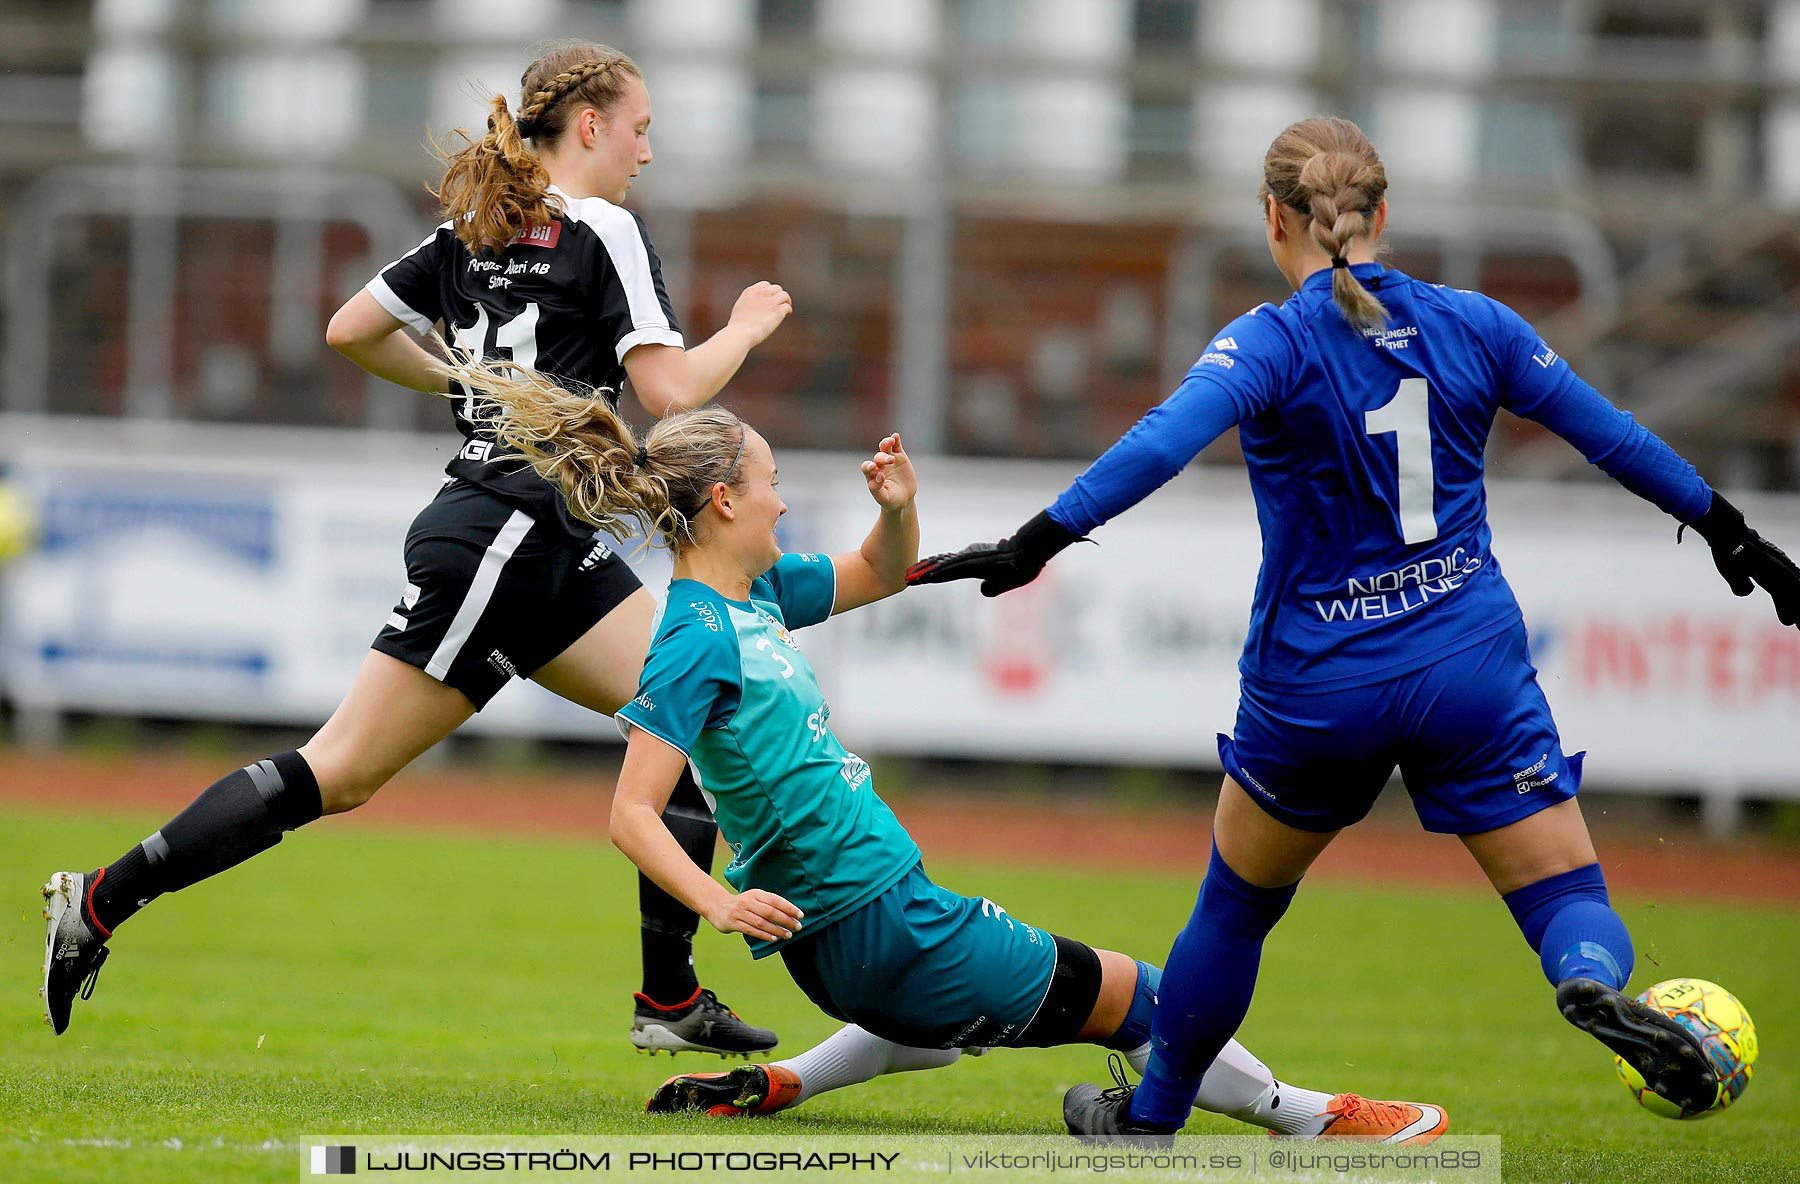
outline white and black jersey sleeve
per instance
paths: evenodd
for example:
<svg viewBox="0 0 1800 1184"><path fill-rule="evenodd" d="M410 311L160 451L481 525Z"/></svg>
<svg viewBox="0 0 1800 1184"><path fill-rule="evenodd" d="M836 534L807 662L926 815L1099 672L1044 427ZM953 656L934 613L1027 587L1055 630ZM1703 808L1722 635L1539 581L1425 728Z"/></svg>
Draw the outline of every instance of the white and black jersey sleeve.
<svg viewBox="0 0 1800 1184"><path fill-rule="evenodd" d="M455 244L451 223L445 221L410 252L383 268L367 286L367 290L384 309L421 335L429 332L437 321L444 319L443 290L446 251Z"/></svg>
<svg viewBox="0 0 1800 1184"><path fill-rule="evenodd" d="M683 347L683 339L663 284L658 260L641 219L634 213L601 199L569 201L568 214L594 232L611 266L597 268L591 297L600 320L600 332L611 342L616 358L622 363L627 353L638 344L657 344Z"/></svg>

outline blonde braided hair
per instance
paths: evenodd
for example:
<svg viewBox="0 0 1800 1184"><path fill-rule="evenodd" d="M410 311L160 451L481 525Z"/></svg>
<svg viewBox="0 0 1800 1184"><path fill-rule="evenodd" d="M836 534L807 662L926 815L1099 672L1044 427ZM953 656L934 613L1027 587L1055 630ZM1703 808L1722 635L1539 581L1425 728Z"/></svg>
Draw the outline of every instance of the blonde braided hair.
<svg viewBox="0 0 1800 1184"><path fill-rule="evenodd" d="M1282 205L1308 218L1308 234L1333 261L1333 298L1347 321L1361 329L1377 328L1389 319L1386 308L1346 266L1337 266L1334 261L1344 259L1356 237L1373 237L1375 211L1387 189L1385 170L1371 142L1355 123L1341 118L1317 117L1293 124L1276 137L1265 157L1263 192L1276 198Z"/></svg>

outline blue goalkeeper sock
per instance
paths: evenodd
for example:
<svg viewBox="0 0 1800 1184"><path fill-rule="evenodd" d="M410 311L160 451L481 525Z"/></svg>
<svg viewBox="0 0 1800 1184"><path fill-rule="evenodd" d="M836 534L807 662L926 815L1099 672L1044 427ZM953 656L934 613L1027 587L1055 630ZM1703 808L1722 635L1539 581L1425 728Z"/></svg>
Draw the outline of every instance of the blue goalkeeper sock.
<svg viewBox="0 0 1800 1184"><path fill-rule="evenodd" d="M1193 1107L1203 1075L1245 1018L1252 998L1264 939L1283 915L1296 892L1297 884L1273 889L1251 885L1226 865L1215 844L1192 916L1174 944L1163 974L1152 1021L1152 1054L1145 1073L1132 1098L1129 1117L1133 1122L1169 1132L1181 1128Z"/></svg>
<svg viewBox="0 0 1800 1184"><path fill-rule="evenodd" d="M1553 986L1573 977L1591 978L1622 990L1634 967L1634 949L1625 923L1611 906L1600 865L1595 863L1540 880L1502 896L1530 946L1539 954L1544 974Z"/></svg>

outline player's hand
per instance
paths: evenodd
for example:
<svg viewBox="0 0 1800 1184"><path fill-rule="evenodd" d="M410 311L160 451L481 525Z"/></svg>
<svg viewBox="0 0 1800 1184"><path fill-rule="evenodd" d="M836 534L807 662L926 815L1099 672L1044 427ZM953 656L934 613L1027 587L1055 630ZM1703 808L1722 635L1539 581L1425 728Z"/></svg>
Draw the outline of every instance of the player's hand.
<svg viewBox="0 0 1800 1184"><path fill-rule="evenodd" d="M911 504L917 492L917 477L910 460L902 447L900 435L895 433L882 440L872 458L861 463L861 470L867 482L871 495L882 508L890 510L900 510Z"/></svg>
<svg viewBox="0 0 1800 1184"><path fill-rule="evenodd" d="M984 596L994 597L1034 581L1052 556L1081 538L1060 525L1045 510L1028 521L1012 536L991 544L974 544L958 552L928 556L908 568L906 579L908 585L945 582L961 579L981 579L980 591Z"/></svg>
<svg viewBox="0 0 1800 1184"><path fill-rule="evenodd" d="M765 341L793 311L792 298L783 287L768 281L760 281L744 290L733 307L729 323L750 332L753 347Z"/></svg>
<svg viewBox="0 0 1800 1184"><path fill-rule="evenodd" d="M1690 524L1708 542L1716 568L1737 596L1749 596L1758 586L1767 591L1773 600L1778 618L1785 625L1800 625L1800 568L1779 548L1748 526L1742 514L1716 491L1708 511Z"/></svg>
<svg viewBox="0 0 1800 1184"><path fill-rule="evenodd" d="M765 890L752 888L740 894L729 896L708 913L707 919L718 931L728 933L735 932L770 941L789 938L801 929L802 912L785 898Z"/></svg>

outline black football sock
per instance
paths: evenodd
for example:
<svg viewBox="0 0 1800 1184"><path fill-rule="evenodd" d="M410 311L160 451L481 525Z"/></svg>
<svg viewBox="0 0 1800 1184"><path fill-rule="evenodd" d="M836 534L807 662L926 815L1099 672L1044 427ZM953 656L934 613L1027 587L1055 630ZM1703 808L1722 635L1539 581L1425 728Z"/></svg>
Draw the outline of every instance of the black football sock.
<svg viewBox="0 0 1800 1184"><path fill-rule="evenodd" d="M184 811L110 865L96 872L90 897L91 919L97 921L105 936L161 894L187 887L254 856L279 842L282 833L321 817L322 805L318 784L303 756L290 750L232 772L203 791Z"/></svg>
<svg viewBox="0 0 1800 1184"><path fill-rule="evenodd" d="M641 926L640 933L643 966L642 993L656 1003L670 1006L689 1001L699 989L692 958L692 940L700 920L696 914L641 873L639 877ZM661 818L682 848L700 869L711 872L718 828L689 770L685 767Z"/></svg>

